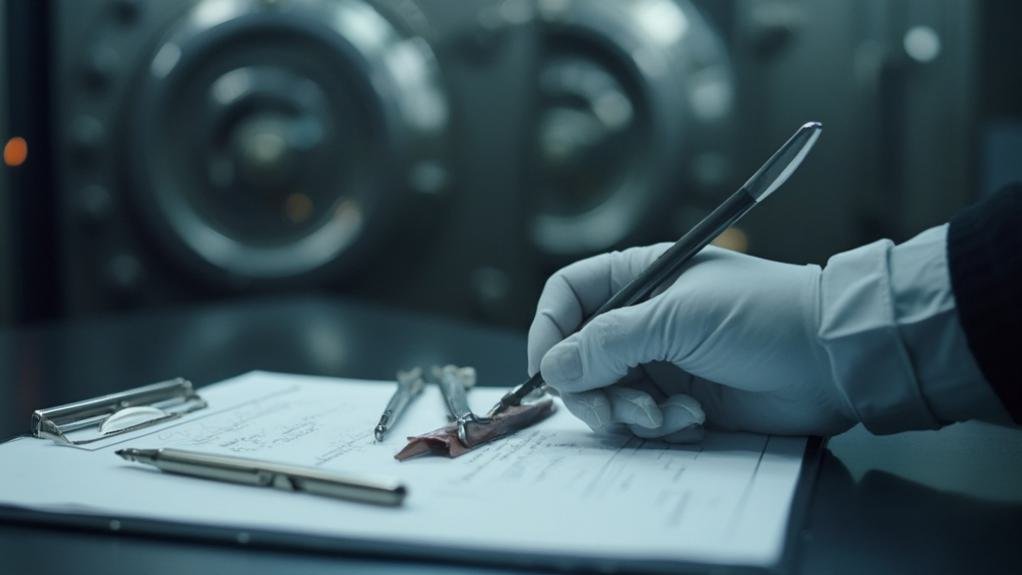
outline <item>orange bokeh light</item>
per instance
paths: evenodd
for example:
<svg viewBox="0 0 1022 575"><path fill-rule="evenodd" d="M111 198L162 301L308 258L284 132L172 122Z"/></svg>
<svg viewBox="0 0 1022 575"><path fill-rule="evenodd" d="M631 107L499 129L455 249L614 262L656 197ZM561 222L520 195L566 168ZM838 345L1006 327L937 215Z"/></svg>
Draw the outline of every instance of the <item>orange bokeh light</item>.
<svg viewBox="0 0 1022 575"><path fill-rule="evenodd" d="M28 148L27 141L21 137L12 137L6 143L3 149L3 160L5 164L10 167L16 167L24 164L28 156Z"/></svg>

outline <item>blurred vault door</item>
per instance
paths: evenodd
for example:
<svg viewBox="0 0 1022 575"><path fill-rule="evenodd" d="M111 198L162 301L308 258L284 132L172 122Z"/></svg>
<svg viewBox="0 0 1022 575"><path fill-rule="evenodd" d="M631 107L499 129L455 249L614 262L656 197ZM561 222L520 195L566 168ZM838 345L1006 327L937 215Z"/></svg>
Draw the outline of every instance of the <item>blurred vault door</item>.
<svg viewBox="0 0 1022 575"><path fill-rule="evenodd" d="M531 105L535 38L530 18L489 0L469 3L349 0L193 0L189 2L66 0L55 3L56 83L61 197L60 211L67 305L72 314L280 290L327 289L400 305L490 321L527 322L537 280L524 237L525 211L520 173Z"/></svg>

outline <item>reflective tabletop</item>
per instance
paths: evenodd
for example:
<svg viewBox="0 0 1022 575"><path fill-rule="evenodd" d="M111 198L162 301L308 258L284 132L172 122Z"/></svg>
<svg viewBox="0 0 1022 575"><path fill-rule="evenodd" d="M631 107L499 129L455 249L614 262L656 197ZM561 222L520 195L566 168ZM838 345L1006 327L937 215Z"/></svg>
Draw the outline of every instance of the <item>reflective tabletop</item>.
<svg viewBox="0 0 1022 575"><path fill-rule="evenodd" d="M200 386L255 369L367 379L391 379L400 366L448 363L476 366L481 385L509 386L520 382L525 371L525 335L519 333L467 324L323 295L247 300L0 331L0 436L6 438L27 432L30 412L39 408L179 376L187 377ZM811 497L807 518L796 534L794 560L787 570L798 573L924 572L933 573L1013 571L1022 561L1022 431L968 422L941 430L876 437L859 426L829 441ZM233 547L195 542L0 523L0 573L179 573L184 571L231 573L472 573L501 571L470 566Z"/></svg>

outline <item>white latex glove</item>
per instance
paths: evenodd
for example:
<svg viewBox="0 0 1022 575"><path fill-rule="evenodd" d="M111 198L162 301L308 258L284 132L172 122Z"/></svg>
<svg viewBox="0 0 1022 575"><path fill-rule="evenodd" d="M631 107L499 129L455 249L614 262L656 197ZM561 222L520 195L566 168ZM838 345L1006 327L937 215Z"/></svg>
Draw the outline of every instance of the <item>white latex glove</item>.
<svg viewBox="0 0 1022 575"><path fill-rule="evenodd" d="M777 434L836 434L855 424L855 413L834 382L826 354L817 337L820 309L820 268L779 263L709 246L696 256L672 285L649 301L598 316L576 334L566 337L592 312L651 263L670 243L600 255L567 266L547 280L528 338L529 373L541 370L545 381L561 394L567 408L596 431L628 430L641 437L690 442L701 437L700 423L715 428Z"/></svg>

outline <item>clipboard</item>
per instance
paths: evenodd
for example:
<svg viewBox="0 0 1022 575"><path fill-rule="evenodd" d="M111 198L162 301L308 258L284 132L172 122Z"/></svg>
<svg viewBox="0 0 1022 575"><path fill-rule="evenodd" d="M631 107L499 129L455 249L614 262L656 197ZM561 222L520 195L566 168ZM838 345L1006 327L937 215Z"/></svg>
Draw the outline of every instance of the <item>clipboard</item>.
<svg viewBox="0 0 1022 575"><path fill-rule="evenodd" d="M790 571L798 557L800 534L804 529L827 438L810 437L803 458L803 464L788 524L785 547L781 560L773 567L750 567L675 561L667 562L581 557L548 554L492 553L466 553L460 550L426 545L402 544L350 538L339 538L261 530L239 530L230 528L157 520L55 512L41 512L0 505L0 522L38 528L68 530L190 543L213 544L230 548L296 552L353 558L398 561L416 560L447 563L453 565L557 570L566 572L619 571L650 573L703 573L709 570L716 573L773 573Z"/></svg>
<svg viewBox="0 0 1022 575"><path fill-rule="evenodd" d="M122 534L172 540L214 543L230 546L311 552L354 557L370 557L386 559L413 559L475 565L550 568L561 570L635 570L647 572L670 572L712 569L727 572L772 572L790 563L796 556L813 485L819 471L824 442L821 438L809 438L799 456L802 464L794 481L783 544L774 563L757 566L730 566L726 564L687 562L682 558L650 560L634 555L622 557L596 551L582 555L573 555L557 550L544 551L491 548L483 550L460 546L454 541L442 544L421 542L411 539L397 540L376 539L360 532L311 534L307 532L276 529L272 526L244 527L193 522L186 519L144 518L109 511L105 513L79 512L75 509L44 510L19 507L17 501L0 508L0 522L15 524ZM221 409L220 397L212 387L207 396L213 406L208 416L200 413L191 416L206 421ZM280 386L267 388L265 397L280 397ZM250 406L252 402L245 397L239 405ZM363 388L376 387L366 382ZM188 424L170 423L175 426Z"/></svg>

